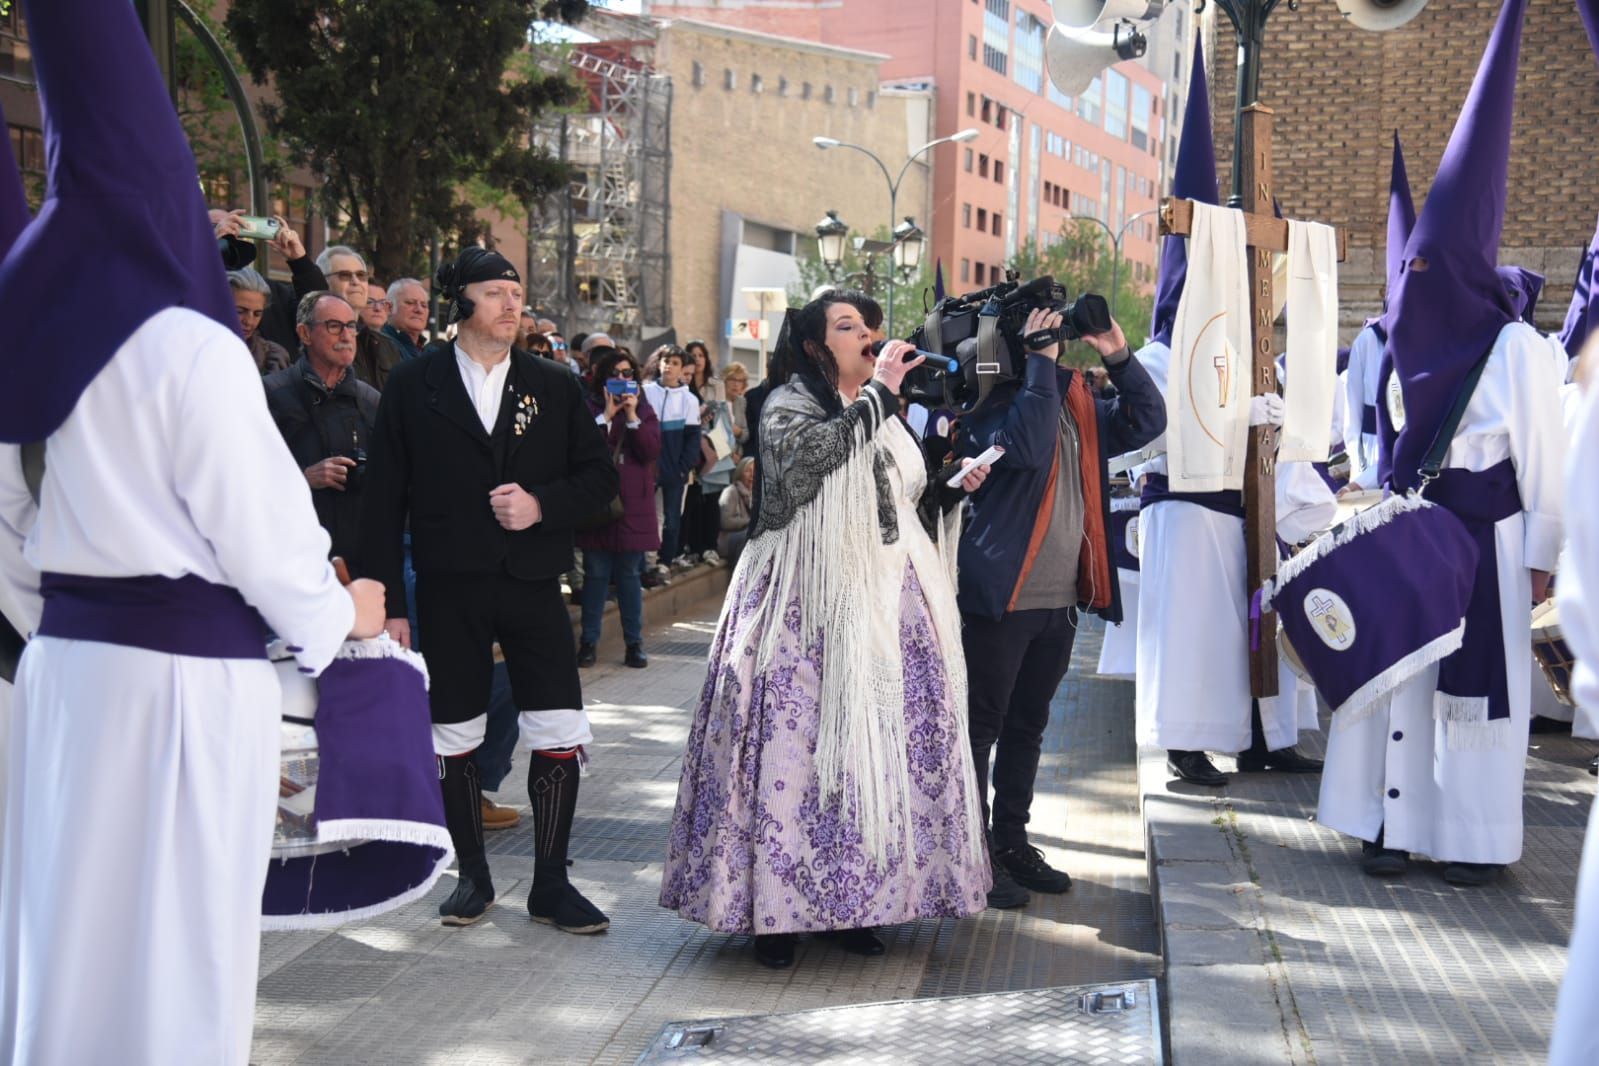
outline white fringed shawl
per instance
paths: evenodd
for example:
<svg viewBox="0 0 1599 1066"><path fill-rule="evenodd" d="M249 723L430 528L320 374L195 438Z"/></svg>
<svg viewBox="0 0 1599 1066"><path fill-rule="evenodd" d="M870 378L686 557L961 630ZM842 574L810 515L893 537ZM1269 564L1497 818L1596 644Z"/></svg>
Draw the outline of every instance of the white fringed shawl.
<svg viewBox="0 0 1599 1066"><path fill-rule="evenodd" d="M884 865L896 845L906 862L914 855L910 810L911 788L898 605L907 552L901 541L926 536L919 527L903 528L914 510L898 506L898 529L883 529L876 467L889 431L880 434L896 400L873 383L839 414L829 416L809 393L794 384L773 392L762 412L762 506L755 533L740 558L740 572L754 575L771 568L767 592L776 619L784 619L789 603L798 603L798 639L805 650L822 641L816 769L824 803L854 810L866 855ZM953 579L959 512L939 521L936 570L919 574L928 585L949 581L947 590L927 589L958 727L971 858L982 859L981 822L965 721L966 681ZM757 670L769 667L787 626L771 624L757 642ZM926 482L917 451L914 470L895 460L908 491Z"/></svg>

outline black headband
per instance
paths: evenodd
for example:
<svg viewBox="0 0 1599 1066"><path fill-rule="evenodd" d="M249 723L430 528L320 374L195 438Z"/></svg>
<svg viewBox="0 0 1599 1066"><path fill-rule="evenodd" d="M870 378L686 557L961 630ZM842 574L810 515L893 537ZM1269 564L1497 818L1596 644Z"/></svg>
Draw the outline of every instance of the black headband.
<svg viewBox="0 0 1599 1066"><path fill-rule="evenodd" d="M511 280L520 283L520 276L514 265L500 253L473 246L464 250L454 263L442 264L435 279L446 298L456 297L467 284L495 280Z"/></svg>

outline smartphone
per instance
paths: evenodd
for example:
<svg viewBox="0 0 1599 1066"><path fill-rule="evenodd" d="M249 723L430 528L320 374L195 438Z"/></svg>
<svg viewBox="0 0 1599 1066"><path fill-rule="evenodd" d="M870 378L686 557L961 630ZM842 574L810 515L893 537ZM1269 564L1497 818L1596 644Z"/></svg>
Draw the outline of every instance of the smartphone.
<svg viewBox="0 0 1599 1066"><path fill-rule="evenodd" d="M613 378L606 381L606 391L618 397L638 395L638 383L634 380L619 378Z"/></svg>
<svg viewBox="0 0 1599 1066"><path fill-rule="evenodd" d="M246 240L273 240L279 235L281 224L277 218L254 216L239 216L240 228L238 238Z"/></svg>
<svg viewBox="0 0 1599 1066"><path fill-rule="evenodd" d="M1004 455L1004 448L995 444L978 456L969 468L963 468L948 480L947 484L949 488L958 488L969 470L982 466L991 466Z"/></svg>

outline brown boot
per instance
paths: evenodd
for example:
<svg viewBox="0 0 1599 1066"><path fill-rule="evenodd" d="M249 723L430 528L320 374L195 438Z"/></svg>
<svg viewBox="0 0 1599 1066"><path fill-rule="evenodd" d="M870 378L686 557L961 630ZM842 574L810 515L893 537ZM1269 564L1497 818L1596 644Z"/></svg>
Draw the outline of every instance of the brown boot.
<svg viewBox="0 0 1599 1066"><path fill-rule="evenodd" d="M494 831L514 828L519 824L520 816L518 811L513 808L498 805L484 796L481 802L483 829L487 831Z"/></svg>

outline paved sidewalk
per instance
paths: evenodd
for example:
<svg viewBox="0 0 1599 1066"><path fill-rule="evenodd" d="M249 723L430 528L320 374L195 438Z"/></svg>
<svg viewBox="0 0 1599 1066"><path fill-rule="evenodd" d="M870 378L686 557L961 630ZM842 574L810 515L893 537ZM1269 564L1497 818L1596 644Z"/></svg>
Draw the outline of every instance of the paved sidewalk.
<svg viewBox="0 0 1599 1066"><path fill-rule="evenodd" d="M717 608L712 604L646 638L652 666L644 672L623 669L602 643L602 665L584 673L597 738L574 832L574 879L614 920L609 934L578 938L530 922L522 908L533 867L530 826L490 835L490 853L500 901L481 924L461 931L439 926L435 906L454 886L447 874L428 899L379 920L330 932L265 935L253 1062L259 1064L411 1064L632 1063L666 1021L796 1010L820 1006L1093 983L1155 976L1159 967L1134 769L1131 686L1082 675L1098 658L1098 633L1085 633L1046 738L1034 812L1035 842L1075 877L1074 890L1062 897L1038 897L1025 911L988 912L974 919L919 922L886 931L889 954L873 961L843 954L824 942L803 941L793 970L773 973L754 963L747 938L711 934L655 905L689 713L699 693ZM524 755L496 799L526 811Z"/></svg>
<svg viewBox="0 0 1599 1066"><path fill-rule="evenodd" d="M1239 774L1221 791L1168 780L1162 753L1141 756L1143 799L1167 960L1166 995L1172 1061L1180 1066L1214 1063L1383 1064L1543 1063L1571 927L1577 865L1596 781L1585 770L1596 746L1564 736L1532 736L1525 804L1525 856L1499 885L1459 890L1442 881L1438 864L1415 863L1402 879L1379 881L1359 872L1359 843L1314 823L1318 776ZM1323 734L1299 747L1320 756ZM1232 770L1232 759L1217 759L1219 768Z"/></svg>

